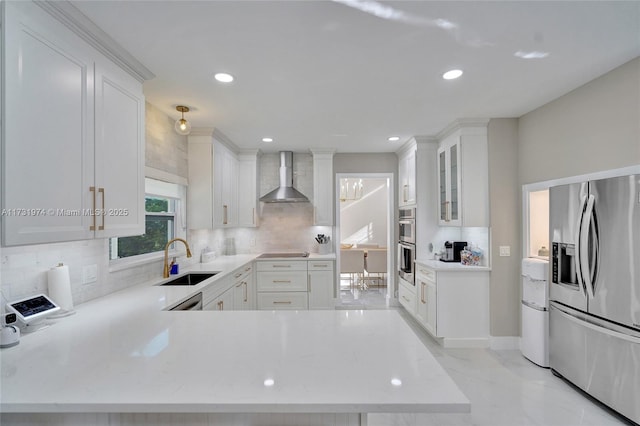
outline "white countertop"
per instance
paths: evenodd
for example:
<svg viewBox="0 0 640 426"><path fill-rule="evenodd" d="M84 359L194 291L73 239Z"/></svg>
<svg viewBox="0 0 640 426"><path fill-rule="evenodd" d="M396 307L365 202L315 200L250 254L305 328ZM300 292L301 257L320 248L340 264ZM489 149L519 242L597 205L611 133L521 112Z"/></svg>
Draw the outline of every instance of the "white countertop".
<svg viewBox="0 0 640 426"><path fill-rule="evenodd" d="M457 272L459 271L466 272L489 271L492 269L487 266L480 266L464 265L459 262L444 262L439 260L431 259L416 259L416 263L438 271L453 271Z"/></svg>
<svg viewBox="0 0 640 426"><path fill-rule="evenodd" d="M469 412L470 403L396 311L167 311L163 309L197 291L200 285L188 287L162 287L145 283L78 306L75 315L53 321L50 327L22 337L19 345L1 351L2 382L0 411L5 412ZM256 255L221 257L211 264L198 265L190 269L230 272L252 260ZM274 380L273 386L264 386L267 379Z"/></svg>

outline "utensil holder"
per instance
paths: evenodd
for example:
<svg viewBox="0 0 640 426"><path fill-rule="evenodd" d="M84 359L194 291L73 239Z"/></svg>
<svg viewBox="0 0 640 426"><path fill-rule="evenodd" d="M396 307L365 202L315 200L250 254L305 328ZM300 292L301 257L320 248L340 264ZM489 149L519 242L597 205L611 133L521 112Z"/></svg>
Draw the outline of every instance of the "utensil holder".
<svg viewBox="0 0 640 426"><path fill-rule="evenodd" d="M323 244L319 244L319 254L330 254L331 252L331 244L327 243Z"/></svg>

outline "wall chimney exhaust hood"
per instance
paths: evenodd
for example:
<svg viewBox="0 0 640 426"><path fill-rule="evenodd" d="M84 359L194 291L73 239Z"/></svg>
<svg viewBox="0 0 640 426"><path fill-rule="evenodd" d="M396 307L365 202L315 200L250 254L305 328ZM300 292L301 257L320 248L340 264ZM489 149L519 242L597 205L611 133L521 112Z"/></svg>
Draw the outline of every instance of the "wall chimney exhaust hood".
<svg viewBox="0 0 640 426"><path fill-rule="evenodd" d="M271 203L284 203L309 202L308 198L293 187L293 152L289 151L280 152L280 167L279 171L280 181L280 186L276 189L272 191L260 198L260 202Z"/></svg>

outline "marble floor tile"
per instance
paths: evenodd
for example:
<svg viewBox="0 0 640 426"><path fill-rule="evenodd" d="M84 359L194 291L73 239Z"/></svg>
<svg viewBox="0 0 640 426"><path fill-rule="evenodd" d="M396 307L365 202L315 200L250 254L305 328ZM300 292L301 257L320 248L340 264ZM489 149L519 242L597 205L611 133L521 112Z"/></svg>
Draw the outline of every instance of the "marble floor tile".
<svg viewBox="0 0 640 426"><path fill-rule="evenodd" d="M464 414L433 414L415 413L393 414L369 414L367 426L452 426L467 425L490 426L572 426L576 425L591 426L623 425L627 422L564 381L554 376L549 369L540 368L523 357L519 351L496 351L488 349L445 349L432 339L403 309L399 308L399 312L420 339L429 349L471 402L471 412Z"/></svg>

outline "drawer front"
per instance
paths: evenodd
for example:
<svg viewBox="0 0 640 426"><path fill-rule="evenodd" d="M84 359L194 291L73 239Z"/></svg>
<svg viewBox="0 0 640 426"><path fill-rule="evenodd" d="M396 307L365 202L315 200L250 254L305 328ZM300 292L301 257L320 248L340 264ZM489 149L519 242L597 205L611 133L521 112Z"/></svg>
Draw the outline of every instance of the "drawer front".
<svg viewBox="0 0 640 426"><path fill-rule="evenodd" d="M408 290L402 283L399 287L398 299L401 304L406 310L412 314L416 314L416 298L415 291Z"/></svg>
<svg viewBox="0 0 640 426"><path fill-rule="evenodd" d="M307 271L307 261L257 261L257 271L261 272L264 271Z"/></svg>
<svg viewBox="0 0 640 426"><path fill-rule="evenodd" d="M332 261L309 261L308 264L308 270L309 272L316 271L333 271L334 267L334 262Z"/></svg>
<svg viewBox="0 0 640 426"><path fill-rule="evenodd" d="M306 292L308 289L307 273L305 268L305 271L291 271L293 272L281 271L259 272L257 275L257 289L259 292L264 291L280 291L284 292L291 291L297 291Z"/></svg>
<svg viewBox="0 0 640 426"><path fill-rule="evenodd" d="M307 293L299 292L266 292L262 293L258 293L257 302L258 310L304 310L308 309Z"/></svg>
<svg viewBox="0 0 640 426"><path fill-rule="evenodd" d="M436 271L419 264L416 264L416 274L422 275L424 280L434 282L436 282Z"/></svg>
<svg viewBox="0 0 640 426"><path fill-rule="evenodd" d="M252 272L253 268L252 264L248 264L234 271L232 275L235 282L243 279Z"/></svg>

